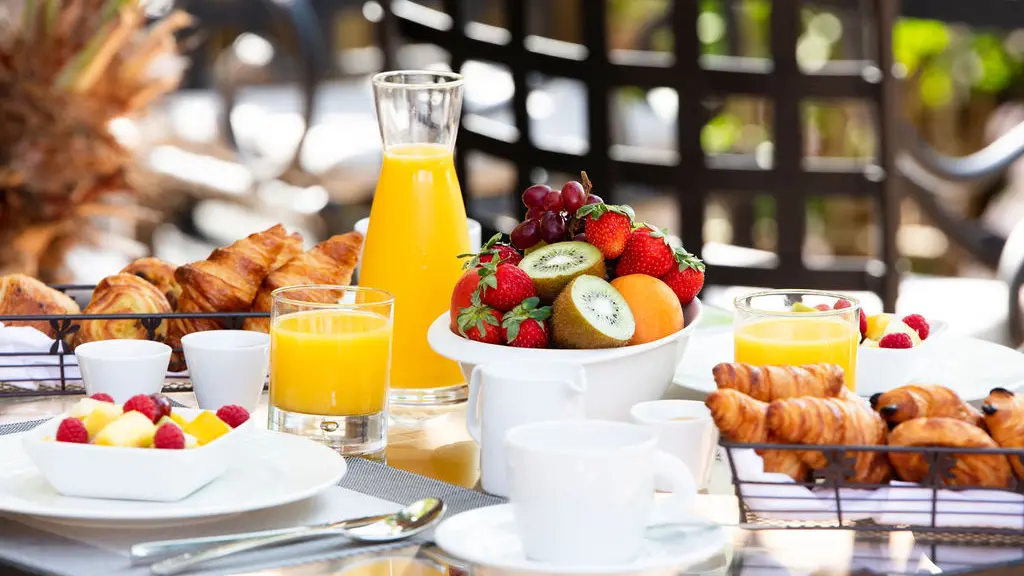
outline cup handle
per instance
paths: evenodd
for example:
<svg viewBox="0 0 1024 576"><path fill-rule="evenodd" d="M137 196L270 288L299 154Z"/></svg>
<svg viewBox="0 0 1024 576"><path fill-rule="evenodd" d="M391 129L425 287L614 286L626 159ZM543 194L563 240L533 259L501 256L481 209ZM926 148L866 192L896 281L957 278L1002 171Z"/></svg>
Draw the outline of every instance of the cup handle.
<svg viewBox="0 0 1024 576"><path fill-rule="evenodd" d="M569 390L578 394L584 394L587 389L587 383L585 371L581 366L580 369L580 377L577 379L570 379L563 381Z"/></svg>
<svg viewBox="0 0 1024 576"><path fill-rule="evenodd" d="M467 422L467 430L472 438L479 444L481 441L481 428L479 416L479 395L482 377L482 366L476 365L471 374L467 404L466 420Z"/></svg>
<svg viewBox="0 0 1024 576"><path fill-rule="evenodd" d="M655 453L656 461L656 466L655 470L657 478L662 479L673 488L669 506L678 514L687 514L694 501L697 490L695 481L688 467L678 458L660 450Z"/></svg>

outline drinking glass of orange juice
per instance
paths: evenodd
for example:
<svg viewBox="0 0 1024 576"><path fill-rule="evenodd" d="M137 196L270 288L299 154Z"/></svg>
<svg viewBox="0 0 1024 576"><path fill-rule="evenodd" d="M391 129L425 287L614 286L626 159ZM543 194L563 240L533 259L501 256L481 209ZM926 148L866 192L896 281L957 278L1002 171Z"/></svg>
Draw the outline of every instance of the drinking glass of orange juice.
<svg viewBox="0 0 1024 576"><path fill-rule="evenodd" d="M821 363L833 363L843 368L847 385L852 392L856 390L857 352L860 340L859 317L860 305L857 300L840 294L810 290L770 290L739 297L735 301L736 312L734 326L735 361L757 365L799 365Z"/></svg>
<svg viewBox="0 0 1024 576"><path fill-rule="evenodd" d="M282 288L274 291L271 323L269 429L305 436L328 445L345 455L362 455L381 458L386 445L387 409L392 348L393 298L389 293L371 288L315 285Z"/></svg>
<svg viewBox="0 0 1024 576"><path fill-rule="evenodd" d="M457 74L431 71L400 71L377 74L372 79L377 118L383 141L383 162L371 209L360 273L359 284L389 291L395 298L397 308L394 324L394 352L391 397L395 404L434 405L458 402L466 399L466 384L458 365L432 351L426 337L430 324L449 307L452 290L463 272L459 255L470 251L467 217L453 159L463 94L463 77Z"/></svg>

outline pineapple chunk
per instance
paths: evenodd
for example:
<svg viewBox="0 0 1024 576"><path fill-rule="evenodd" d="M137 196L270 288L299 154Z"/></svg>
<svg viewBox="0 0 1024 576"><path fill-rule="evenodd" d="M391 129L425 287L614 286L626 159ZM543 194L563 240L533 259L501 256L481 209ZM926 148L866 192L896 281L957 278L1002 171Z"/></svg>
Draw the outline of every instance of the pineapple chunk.
<svg viewBox="0 0 1024 576"><path fill-rule="evenodd" d="M185 418L178 413L172 411L169 417L176 424L183 429L188 422Z"/></svg>
<svg viewBox="0 0 1024 576"><path fill-rule="evenodd" d="M109 403L98 401L91 398L83 398L70 408L67 413L68 417L78 418L83 421L95 408L101 405L110 405Z"/></svg>
<svg viewBox="0 0 1024 576"><path fill-rule="evenodd" d="M95 438L98 433L111 423L120 417L123 412L122 407L114 404L103 402L99 402L97 406L86 416L84 422L90 438Z"/></svg>
<svg viewBox="0 0 1024 576"><path fill-rule="evenodd" d="M183 435L185 440L185 448L190 449L199 447L199 443L197 439L193 436L187 433Z"/></svg>
<svg viewBox="0 0 1024 576"><path fill-rule="evenodd" d="M96 445L143 448L150 446L157 428L152 421L140 412L132 411L123 414L115 420L102 429L96 437L94 442Z"/></svg>
<svg viewBox="0 0 1024 576"><path fill-rule="evenodd" d="M882 336L894 333L903 333L908 335L911 339L914 346L920 345L921 341L917 331L913 329L903 321L898 319L893 319L886 326Z"/></svg>
<svg viewBox="0 0 1024 576"><path fill-rule="evenodd" d="M178 427L183 430L183 426L169 416L164 416L156 423L157 429L164 424L170 424Z"/></svg>
<svg viewBox="0 0 1024 576"><path fill-rule="evenodd" d="M878 341L873 340L869 339L865 339L862 345L865 347L873 348L877 348L880 346L879 345Z"/></svg>
<svg viewBox="0 0 1024 576"><path fill-rule="evenodd" d="M214 412L208 411L203 411L190 422L185 425L184 432L195 437L200 445L204 445L209 443L223 435L231 431L230 426L218 418Z"/></svg>
<svg viewBox="0 0 1024 576"><path fill-rule="evenodd" d="M894 315L883 313L867 317L867 326L866 337L871 340L878 341L885 335L885 331L889 323L894 319Z"/></svg>

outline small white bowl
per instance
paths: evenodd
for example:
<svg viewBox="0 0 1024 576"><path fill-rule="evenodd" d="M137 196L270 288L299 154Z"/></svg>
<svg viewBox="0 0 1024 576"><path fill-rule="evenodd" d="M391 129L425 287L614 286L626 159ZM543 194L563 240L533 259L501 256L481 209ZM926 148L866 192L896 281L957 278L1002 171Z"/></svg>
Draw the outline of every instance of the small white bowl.
<svg viewBox="0 0 1024 576"><path fill-rule="evenodd" d="M216 410L225 405L231 404L240 405L251 412L255 410L261 396L268 373L270 335L259 332L240 330L211 330L191 333L182 337L181 342L196 398L200 409Z"/></svg>
<svg viewBox="0 0 1024 576"><path fill-rule="evenodd" d="M928 338L915 347L908 349L890 349L862 346L858 350L858 356L856 382L857 394L861 396L869 396L911 383L918 374L930 351L931 344L947 330L948 324L942 321L929 319L930 332Z"/></svg>
<svg viewBox="0 0 1024 576"><path fill-rule="evenodd" d="M458 362L468 383L473 368L478 364L500 361L542 361L567 362L582 365L586 372L587 390L585 394L586 416L591 419L629 421L631 408L634 404L661 399L671 383L677 366L683 355L690 336L699 322L702 310L700 299L695 299L684 308L685 327L678 332L649 343L618 348L590 350L528 349L481 343L466 339L452 332L450 328L450 316L447 311L434 321L428 331L428 341L433 350L442 356Z"/></svg>
<svg viewBox="0 0 1024 576"><path fill-rule="evenodd" d="M111 395L116 403L120 404L137 394L153 394L161 391L166 377L172 349L164 343L143 340L115 339L85 343L76 347L75 352L87 395L98 393L105 393Z"/></svg>
<svg viewBox="0 0 1024 576"><path fill-rule="evenodd" d="M67 414L56 417L25 433L22 443L25 451L49 483L62 495L73 497L169 502L181 500L222 475L231 465L235 446L251 430L251 420L206 445L194 449L172 450L102 446L59 442L43 439L55 437L57 429ZM202 411L193 409L173 408L175 412L190 420Z"/></svg>

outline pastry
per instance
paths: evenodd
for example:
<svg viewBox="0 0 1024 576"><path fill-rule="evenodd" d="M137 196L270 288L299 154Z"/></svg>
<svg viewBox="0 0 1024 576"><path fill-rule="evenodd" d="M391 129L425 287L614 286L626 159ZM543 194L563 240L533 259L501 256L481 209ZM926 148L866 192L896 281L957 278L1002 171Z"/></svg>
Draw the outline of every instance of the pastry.
<svg viewBox="0 0 1024 576"><path fill-rule="evenodd" d="M214 250L207 259L182 266L176 270L175 277L182 289L176 308L177 313L245 312L249 310L261 284L268 274L273 264L288 240L284 226L277 225L267 230L253 234L226 247ZM180 337L193 332L225 328L224 320L213 318L177 318L171 320L168 330L168 343L175 349L180 348ZM182 369L180 353L172 361L172 369Z"/></svg>
<svg viewBox="0 0 1024 576"><path fill-rule="evenodd" d="M733 389L722 389L710 393L705 401L722 436L731 442L744 443L763 443L771 441L766 428L766 413L768 405ZM785 473L799 483L806 481L809 473L809 468L801 459L799 451L789 450L763 450L759 452L763 459L765 472Z"/></svg>
<svg viewBox="0 0 1024 576"><path fill-rule="evenodd" d="M119 272L123 274L134 274L158 288L164 295L172 310L177 307L177 300L181 293L181 287L174 276L176 267L158 258L148 257L135 260Z"/></svg>
<svg viewBox="0 0 1024 576"><path fill-rule="evenodd" d="M348 285L360 256L363 238L359 232L350 232L332 237L310 250L297 256L279 269L270 273L261 285L252 308L253 311L270 312L273 304L271 293L278 288L311 284L336 285ZM270 319L266 318L247 318L243 325L244 329L269 332ZM322 291L309 291L293 295L305 301L316 302L331 293Z"/></svg>
<svg viewBox="0 0 1024 576"><path fill-rule="evenodd" d="M765 366L761 367L742 363L720 363L714 367L713 373L718 389L728 388L734 389L762 402L769 402L785 398L806 396L825 397L833 397L839 395L844 386L844 374L841 367L831 364L816 364L801 366Z"/></svg>
<svg viewBox="0 0 1024 576"><path fill-rule="evenodd" d="M978 427L958 419L938 417L908 419L899 425L890 433L889 444L895 446L973 448L999 448L996 442ZM947 486L963 486L997 488L1009 488L1013 483L1013 476L1009 462L1005 456L996 454L987 455L953 454L954 461L943 481ZM924 455L917 453L890 452L889 458L899 477L909 482L922 482L929 474L929 465Z"/></svg>
<svg viewBox="0 0 1024 576"><path fill-rule="evenodd" d="M97 284L90 302L85 309L84 314L151 314L170 313L172 310L164 294L154 285L133 274L123 273L107 277ZM92 341L115 339L148 339L148 332L141 319L126 319L122 320L82 320L72 342L75 346ZM154 329L154 340L165 341L168 321L164 320Z"/></svg>
<svg viewBox="0 0 1024 576"><path fill-rule="evenodd" d="M31 277L21 274L13 274L0 277L0 316L27 315L71 315L81 313L78 304L64 293L54 289ZM27 326L35 328L51 338L56 338L56 331L49 321L7 321L2 323L9 326Z"/></svg>
<svg viewBox="0 0 1024 576"><path fill-rule="evenodd" d="M882 418L892 425L914 418L931 417L945 417L958 419L977 426L983 426L982 414L976 409L960 399L956 393L945 387L931 384L904 385L887 392L873 395L870 400L873 408L878 411Z"/></svg>
<svg viewBox="0 0 1024 576"><path fill-rule="evenodd" d="M886 426L879 416L862 401L851 393L844 393L838 398L799 397L777 400L771 403L767 410L766 420L769 433L783 442L799 444L872 446L885 444ZM891 477L891 468L884 452L847 452L846 459L853 459L852 474L846 478L850 482L860 484L885 484ZM826 468L827 459L821 451L807 451L803 454L805 462L815 469Z"/></svg>
<svg viewBox="0 0 1024 576"><path fill-rule="evenodd" d="M1024 449L1024 395L1014 393L1002 388L994 388L989 394L981 408L987 428L993 440L1002 448ZM1007 456L1018 479L1024 479L1024 467L1019 456Z"/></svg>
<svg viewBox="0 0 1024 576"><path fill-rule="evenodd" d="M303 253L303 237L298 233L294 233L286 237L285 242L280 252L271 266L271 271L277 270L297 256Z"/></svg>

